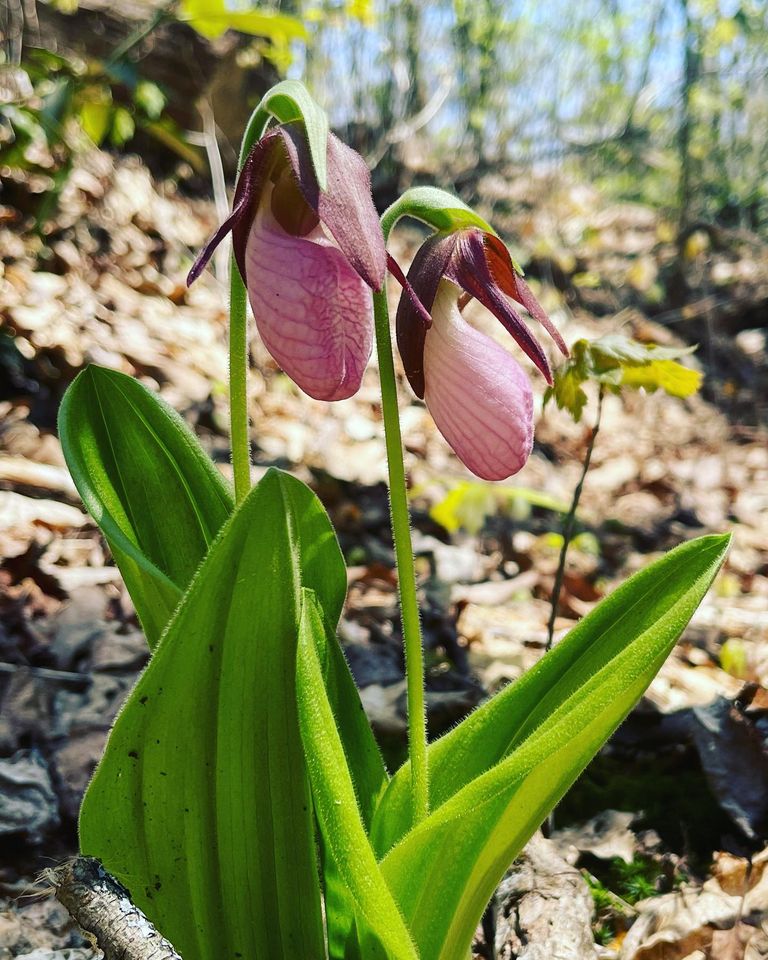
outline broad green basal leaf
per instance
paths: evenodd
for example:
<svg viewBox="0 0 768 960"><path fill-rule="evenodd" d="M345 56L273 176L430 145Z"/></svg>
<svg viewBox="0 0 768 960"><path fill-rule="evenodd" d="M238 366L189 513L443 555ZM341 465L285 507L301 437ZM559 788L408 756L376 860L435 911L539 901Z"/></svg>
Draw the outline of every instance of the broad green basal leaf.
<svg viewBox="0 0 768 960"><path fill-rule="evenodd" d="M443 757L442 778L449 764L457 778L442 801L436 801L433 813L406 834L381 861L382 871L403 913L423 960L465 960L478 921L502 874L547 814L634 705L664 661L706 591L723 560L729 537L705 537L676 552L675 563L664 568L669 577L679 574L675 590L666 595L666 604L656 608L656 622L644 615L643 604L649 602L647 577L639 590L634 576L620 599L615 594L602 605L622 606L622 614L610 626L610 618L590 617L577 639L585 654L555 680L554 696L545 704L528 699L529 715L517 717L512 740L520 743L505 758L469 782L459 763L468 761L467 741L453 740L454 756ZM546 697L540 674L527 691L528 698L535 691ZM613 635L605 644L607 627L623 641L619 644ZM657 570L656 589L665 591ZM560 657L573 661L573 649Z"/></svg>
<svg viewBox="0 0 768 960"><path fill-rule="evenodd" d="M708 536L683 544L629 579L586 616L552 651L515 683L507 687L444 736L429 746L430 806L434 810L446 801L452 794L504 758L531 733L549 720L557 709L579 697L582 685L627 649L644 650L647 643L669 650L705 593L727 550L729 537ZM372 832L375 847L382 856L411 826L409 764L405 764L393 777L377 811Z"/></svg>
<svg viewBox="0 0 768 960"><path fill-rule="evenodd" d="M325 620L325 636L316 636L317 655L320 660L324 687L341 741L364 827L368 832L378 802L389 780L383 760L366 715L354 680L332 626ZM321 831L320 838L329 953L331 960L344 957L349 947L350 933L355 917L353 900Z"/></svg>
<svg viewBox="0 0 768 960"><path fill-rule="evenodd" d="M296 711L295 680L300 587L310 585L330 622L338 617L346 586L344 563L327 516L309 488L287 475L271 470L240 506L209 551L162 638L149 665L117 719L102 760L85 797L80 816L81 851L97 857L130 889L135 901L187 960L270 957L279 960L324 956L313 817Z"/></svg>
<svg viewBox="0 0 768 960"><path fill-rule="evenodd" d="M155 644L200 562L233 508L232 495L223 479L183 420L165 403L132 378L121 373L91 365L80 374L67 391L60 407L58 426L65 459L84 504L104 534L134 602L151 647Z"/></svg>
<svg viewBox="0 0 768 960"><path fill-rule="evenodd" d="M364 709L357 687L334 630L325 617L326 637L324 642L318 637L317 644L326 695L334 715L365 827L369 830L379 800L390 780L379 748Z"/></svg>
<svg viewBox="0 0 768 960"><path fill-rule="evenodd" d="M382 876L367 835L345 751L337 726L337 720L327 695L322 664L326 656L326 628L314 594L304 589L297 666L297 694L300 725L317 815L327 856L332 858L354 904L359 935L372 936L386 952L386 956L403 960L419 960L399 909ZM330 912L327 919L330 939L336 918Z"/></svg>

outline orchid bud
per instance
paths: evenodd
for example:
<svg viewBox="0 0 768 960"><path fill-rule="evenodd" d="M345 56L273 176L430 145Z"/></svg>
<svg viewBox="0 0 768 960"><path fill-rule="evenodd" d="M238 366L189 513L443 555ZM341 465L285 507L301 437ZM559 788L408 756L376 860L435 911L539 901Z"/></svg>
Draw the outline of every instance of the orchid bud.
<svg viewBox="0 0 768 960"><path fill-rule="evenodd" d="M397 315L397 339L407 377L416 395L424 399L441 433L465 465L481 479L502 480L520 471L531 453L533 438L533 402L529 380L516 360L494 340L467 324L460 311L473 296L491 311L551 384L551 371L543 348L511 303L515 300L546 328L563 354L568 354L564 342L516 270L505 245L493 234L473 226L449 233L439 232L427 239L417 253L407 277L414 294L401 297ZM414 303L415 299L431 312L432 324L425 324Z"/></svg>
<svg viewBox="0 0 768 960"><path fill-rule="evenodd" d="M189 275L189 284L196 279L225 235L232 231L234 256L244 282L259 333L273 358L304 392L319 400L348 399L358 390L373 346L372 292L383 287L386 265L384 242L371 195L370 174L361 157L330 134L327 145L328 189L319 188L303 123L296 121L275 127L260 139L245 161L236 186L232 213L200 254Z"/></svg>

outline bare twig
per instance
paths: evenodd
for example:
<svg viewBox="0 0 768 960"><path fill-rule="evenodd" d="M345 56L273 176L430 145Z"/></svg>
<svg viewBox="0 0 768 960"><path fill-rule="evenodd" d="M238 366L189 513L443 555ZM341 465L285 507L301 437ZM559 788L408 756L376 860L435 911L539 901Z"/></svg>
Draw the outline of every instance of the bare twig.
<svg viewBox="0 0 768 960"><path fill-rule="evenodd" d="M574 491L570 508L563 525L563 538L555 580L551 598L551 607L547 637L546 650L550 650L553 642L554 627L564 575L568 548L573 535L576 514L600 425L604 394L602 385L598 397L598 404L595 422L590 437L580 478Z"/></svg>
<svg viewBox="0 0 768 960"><path fill-rule="evenodd" d="M373 152L367 155L365 159L370 169L375 169L391 146L409 139L419 130L428 124L441 109L453 87L453 80L449 77L443 77L439 86L425 105L416 114L398 122L394 127L383 139Z"/></svg>
<svg viewBox="0 0 768 960"><path fill-rule="evenodd" d="M158 8L147 21L141 24L120 44L114 49L105 64L108 70L113 68L158 27L165 21L173 18L172 8L175 0L170 0Z"/></svg>
<svg viewBox="0 0 768 960"><path fill-rule="evenodd" d="M88 674L44 668L12 663L0 662L0 674L12 674L22 673L43 680L64 683L71 683L77 685L88 684L92 682L92 675Z"/></svg>
<svg viewBox="0 0 768 960"><path fill-rule="evenodd" d="M45 874L55 888L56 896L82 928L93 935L107 960L181 960L179 954L132 902L128 891L104 869L99 860L87 856L73 859Z"/></svg>

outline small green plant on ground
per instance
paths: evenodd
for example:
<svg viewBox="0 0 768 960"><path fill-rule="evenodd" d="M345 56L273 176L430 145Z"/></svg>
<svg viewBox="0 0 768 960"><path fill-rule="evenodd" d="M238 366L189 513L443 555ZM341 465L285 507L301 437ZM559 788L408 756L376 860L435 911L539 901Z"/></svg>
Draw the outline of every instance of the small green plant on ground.
<svg viewBox="0 0 768 960"><path fill-rule="evenodd" d="M636 915L635 905L640 901L680 886L689 878L680 864L676 863L672 869L659 856L638 854L629 862L617 857L607 862L595 863L592 867L594 873L582 867L582 873L590 890L595 908L593 927L596 942L606 946L611 944L631 925Z"/></svg>
<svg viewBox="0 0 768 960"><path fill-rule="evenodd" d="M581 474L573 493L570 507L563 521L562 545L550 603L551 608L548 628L547 649L551 648L569 547L573 539L578 508L601 423L604 396L608 392L618 394L625 389L643 389L651 393L660 389L672 397L687 398L700 389L701 373L681 365L679 359L693 352L694 348L659 347L652 344L644 344L619 334L611 334L593 341L582 339L573 344L571 356L555 371L553 381L545 393L544 404L553 398L558 408L568 411L576 423L580 422L587 400L584 383L598 384L597 410L587 445Z"/></svg>

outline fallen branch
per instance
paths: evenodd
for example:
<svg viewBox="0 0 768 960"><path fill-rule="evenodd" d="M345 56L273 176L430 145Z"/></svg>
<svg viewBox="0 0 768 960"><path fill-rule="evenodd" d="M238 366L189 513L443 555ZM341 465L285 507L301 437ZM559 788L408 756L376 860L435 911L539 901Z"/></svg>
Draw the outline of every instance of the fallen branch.
<svg viewBox="0 0 768 960"><path fill-rule="evenodd" d="M520 857L506 875L497 892L497 923L495 947L499 960L553 960L596 960L598 953L594 940L591 923L594 915L594 904L588 887L580 872L562 859L553 843L536 833L528 843Z"/></svg>
<svg viewBox="0 0 768 960"><path fill-rule="evenodd" d="M48 876L55 889L56 896L83 929L94 936L106 960L182 960L174 948L131 901L129 892L103 868L98 859L81 857L75 858L48 872Z"/></svg>

